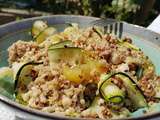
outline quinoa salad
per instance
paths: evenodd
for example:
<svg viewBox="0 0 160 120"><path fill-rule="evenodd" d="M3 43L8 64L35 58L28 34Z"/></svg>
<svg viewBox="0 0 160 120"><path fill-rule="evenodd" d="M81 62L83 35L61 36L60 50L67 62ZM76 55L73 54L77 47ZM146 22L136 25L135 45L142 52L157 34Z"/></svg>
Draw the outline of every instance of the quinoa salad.
<svg viewBox="0 0 160 120"><path fill-rule="evenodd" d="M2 78L6 76L14 82L13 90L11 91L14 95L14 100L19 103L25 106L45 112L67 116L71 117L111 119L119 118L134 117L140 110L142 115L154 112L153 108L159 105L160 101L160 76L155 74L155 67L149 58L143 52L140 48L132 44L132 40L129 38L120 39L110 34L104 32L103 28L96 26L85 28L81 28L75 23L69 24L62 32L58 32L53 26L49 26L45 21L38 20L34 22L31 30L32 40L28 42L21 40L19 40L11 45L8 49L9 57L8 56L9 67L4 67L0 68L0 73Z"/></svg>

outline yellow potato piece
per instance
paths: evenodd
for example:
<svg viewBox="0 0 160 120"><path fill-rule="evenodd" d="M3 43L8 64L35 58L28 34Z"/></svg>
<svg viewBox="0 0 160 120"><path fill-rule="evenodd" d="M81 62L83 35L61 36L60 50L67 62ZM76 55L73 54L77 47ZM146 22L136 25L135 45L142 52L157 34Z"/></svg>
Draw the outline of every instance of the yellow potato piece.
<svg viewBox="0 0 160 120"><path fill-rule="evenodd" d="M80 83L84 81L89 81L95 77L94 75L100 75L100 74L105 72L107 70L103 69L105 68L105 65L102 63L98 61L89 61L85 64L80 65L76 65L76 66L72 68L66 67L63 68L63 75L64 75L66 79L76 83Z"/></svg>

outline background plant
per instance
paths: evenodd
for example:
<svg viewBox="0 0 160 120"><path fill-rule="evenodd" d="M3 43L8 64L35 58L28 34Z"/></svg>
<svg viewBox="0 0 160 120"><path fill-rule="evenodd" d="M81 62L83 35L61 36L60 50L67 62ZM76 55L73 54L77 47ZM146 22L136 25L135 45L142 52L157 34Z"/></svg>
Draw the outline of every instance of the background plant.
<svg viewBox="0 0 160 120"><path fill-rule="evenodd" d="M146 26L159 14L160 8L160 0L0 0L0 8L7 8L24 9L30 11L42 11L47 12L53 14L69 14L84 15L91 16L109 18L107 17L112 18L119 20L123 20L131 23L138 24Z"/></svg>

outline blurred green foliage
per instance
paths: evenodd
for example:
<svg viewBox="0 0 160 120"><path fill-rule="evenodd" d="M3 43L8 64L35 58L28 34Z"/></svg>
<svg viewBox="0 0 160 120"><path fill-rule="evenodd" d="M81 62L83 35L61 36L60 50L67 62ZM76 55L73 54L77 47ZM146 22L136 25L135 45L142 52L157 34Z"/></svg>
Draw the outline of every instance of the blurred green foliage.
<svg viewBox="0 0 160 120"><path fill-rule="evenodd" d="M143 6L143 2L146 0L0 0L0 7L4 7L3 6L7 7L24 9L31 10L36 10L48 12L55 14L75 14L100 17L105 18L110 17L108 18L113 18L119 20L123 20L128 22L133 23L144 25L146 26L147 25L157 16L160 10L160 0L156 0L155 4L154 5L147 15L145 20L141 23L139 23L136 21L137 17L137 13L139 12L141 6ZM149 0L151 1L153 0Z"/></svg>

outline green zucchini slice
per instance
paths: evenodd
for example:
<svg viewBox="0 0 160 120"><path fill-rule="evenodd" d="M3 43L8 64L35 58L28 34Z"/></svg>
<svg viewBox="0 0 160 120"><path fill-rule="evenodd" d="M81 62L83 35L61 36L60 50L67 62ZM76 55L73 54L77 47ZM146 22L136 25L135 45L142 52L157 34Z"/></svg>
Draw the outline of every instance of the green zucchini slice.
<svg viewBox="0 0 160 120"><path fill-rule="evenodd" d="M0 92L1 94L6 96L11 99L12 99L16 98L14 96L14 81L15 83L13 76L13 72L11 68L7 67L2 67L0 70Z"/></svg>
<svg viewBox="0 0 160 120"><path fill-rule="evenodd" d="M48 48L50 49L61 48L73 47L75 45L71 42L73 41L67 40L63 41L52 45Z"/></svg>
<svg viewBox="0 0 160 120"><path fill-rule="evenodd" d="M60 35L58 34L54 34L50 36L45 40L52 42L50 43L55 44L56 44L63 41L64 38Z"/></svg>
<svg viewBox="0 0 160 120"><path fill-rule="evenodd" d="M29 82L32 81L32 77L30 75L31 70L32 70L34 65L38 65L43 63L41 62L37 63L33 62L30 62L26 63L14 63L12 67L14 72L15 84L15 88L14 86L15 91L19 88L17 87L21 87L22 84L22 87L26 87L26 84L27 86Z"/></svg>
<svg viewBox="0 0 160 120"><path fill-rule="evenodd" d="M123 102L125 97L125 92L120 89L119 87L112 83L110 82L112 81L107 80L109 81L107 81L102 85L100 90L101 92L102 97L108 102L109 102L113 103L118 104Z"/></svg>
<svg viewBox="0 0 160 120"><path fill-rule="evenodd" d="M48 27L48 25L46 24L47 23L41 20L38 20L34 22L32 26L31 33L33 38L34 38L42 31Z"/></svg>
<svg viewBox="0 0 160 120"><path fill-rule="evenodd" d="M47 38L55 33L56 33L56 29L53 27L47 27L47 28L43 30L43 31L39 33L35 39L38 44L39 44L46 40L46 38Z"/></svg>
<svg viewBox="0 0 160 120"><path fill-rule="evenodd" d="M103 96L102 92L101 91L102 88L104 83L108 82L109 79L116 76L117 77L121 79L125 88L126 88L127 94L130 99L131 100L133 104L136 109L139 108L146 107L147 105L147 103L144 96L139 88L131 77L126 74L121 72L116 72L118 73L113 73L104 75L102 76L99 84L99 93Z"/></svg>
<svg viewBox="0 0 160 120"><path fill-rule="evenodd" d="M24 104L28 104L27 103L23 101L22 96L22 94L26 92L27 91L27 87L28 85L33 79L31 75L31 72L35 64L36 65L42 64L42 62L37 63L33 62L29 62L27 63L14 63L12 67L14 72L15 82L14 87L14 91L16 96L16 100L20 103Z"/></svg>
<svg viewBox="0 0 160 120"><path fill-rule="evenodd" d="M48 52L49 59L50 63L50 65L56 67L58 64L59 63L61 62L71 64L69 65L79 64L84 62L84 53L82 49L74 47L70 47L66 48L61 48L49 49Z"/></svg>

